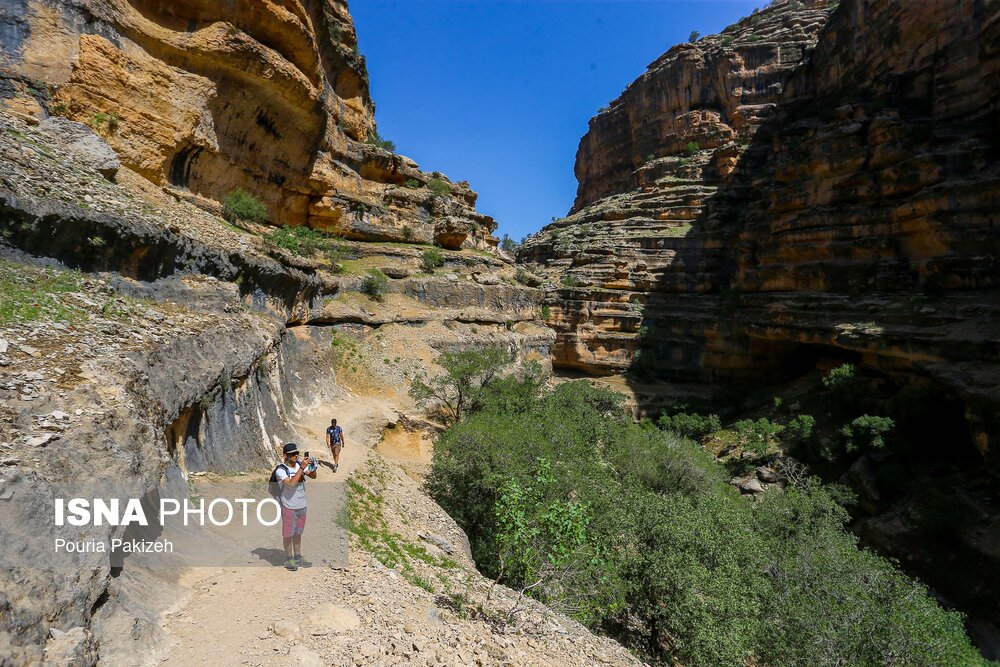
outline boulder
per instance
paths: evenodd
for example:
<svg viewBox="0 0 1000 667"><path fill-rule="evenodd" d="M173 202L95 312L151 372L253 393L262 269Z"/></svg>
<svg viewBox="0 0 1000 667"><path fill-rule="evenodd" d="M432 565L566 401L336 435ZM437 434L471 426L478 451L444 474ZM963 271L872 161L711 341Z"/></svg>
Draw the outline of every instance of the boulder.
<svg viewBox="0 0 1000 667"><path fill-rule="evenodd" d="M95 170L109 180L113 180L121 166L118 156L112 147L92 129L88 125L60 117L53 116L41 121L39 128L51 137L55 145L72 156L74 160L84 167Z"/></svg>

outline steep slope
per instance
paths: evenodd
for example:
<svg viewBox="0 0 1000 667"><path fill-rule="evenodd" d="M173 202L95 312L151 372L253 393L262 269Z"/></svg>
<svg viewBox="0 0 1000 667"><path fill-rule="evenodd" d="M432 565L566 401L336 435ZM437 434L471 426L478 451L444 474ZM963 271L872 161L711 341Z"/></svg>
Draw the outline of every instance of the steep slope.
<svg viewBox="0 0 1000 667"><path fill-rule="evenodd" d="M9 108L37 116L49 113L93 125L117 151L123 164L157 185L167 185L217 201L239 187L265 200L272 222L331 230L358 240L388 240L488 248L497 223L474 210L476 195L466 183L451 183L442 174L421 172L415 162L385 149L377 138L364 58L358 54L354 25L343 0L215 3L186 0L168 3L145 0L77 1L54 4L40 0L20 0L0 6L0 24L6 26L0 44L0 96Z"/></svg>

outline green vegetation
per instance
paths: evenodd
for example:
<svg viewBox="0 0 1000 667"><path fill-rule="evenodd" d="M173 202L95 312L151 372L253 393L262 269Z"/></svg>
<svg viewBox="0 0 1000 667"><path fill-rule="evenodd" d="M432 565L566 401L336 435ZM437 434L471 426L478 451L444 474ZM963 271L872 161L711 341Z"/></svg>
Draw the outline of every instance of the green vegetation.
<svg viewBox="0 0 1000 667"><path fill-rule="evenodd" d="M338 242L336 238L327 233L302 226L292 227L287 226L274 230L264 238L273 244L298 256L307 257L320 253L324 254L330 263L329 270L335 273L342 273L345 267L343 263L355 255L343 244Z"/></svg>
<svg viewBox="0 0 1000 667"><path fill-rule="evenodd" d="M736 432L738 443L742 449L743 453L750 453L757 457L761 457L767 454L772 445L774 445L776 436L785 428L765 418L760 418L756 421L747 419L736 421L732 428Z"/></svg>
<svg viewBox="0 0 1000 667"><path fill-rule="evenodd" d="M691 43L695 43L699 40L700 36L700 32L694 29L689 35L688 41Z"/></svg>
<svg viewBox="0 0 1000 667"><path fill-rule="evenodd" d="M703 415L696 413L679 412L671 415L667 414L661 415L657 423L660 428L694 440L699 440L712 433L721 429L721 421L716 414Z"/></svg>
<svg viewBox="0 0 1000 667"><path fill-rule="evenodd" d="M514 255L517 251L520 244L507 234L505 233L502 237L499 245L501 249Z"/></svg>
<svg viewBox="0 0 1000 667"><path fill-rule="evenodd" d="M731 35L724 35L721 39L721 44L727 47L733 44L735 38Z"/></svg>
<svg viewBox="0 0 1000 667"><path fill-rule="evenodd" d="M458 352L444 352L435 359L435 363L443 368L444 372L428 380L424 377L415 378L409 391L410 396L422 405L437 405L441 407L447 419L453 422L458 421L467 410L473 408L478 404L480 394L493 382L497 380L502 369L513 361L513 354L499 347L488 347L481 350Z"/></svg>
<svg viewBox="0 0 1000 667"><path fill-rule="evenodd" d="M76 271L57 271L50 269L38 269L0 260L0 324L34 321L78 321L86 318L85 312L68 298L68 294L81 290L82 276Z"/></svg>
<svg viewBox="0 0 1000 667"><path fill-rule="evenodd" d="M348 483L350 494L348 505L349 529L361 548L369 552L386 567L398 570L408 582L435 593L432 584L418 574L417 565L423 564L435 567L452 568L457 566L454 560L446 557L438 557L431 554L421 545L411 541L390 527L383 510L384 502L381 496L371 490L368 486L384 486L383 471L368 471L365 475L349 478Z"/></svg>
<svg viewBox="0 0 1000 667"><path fill-rule="evenodd" d="M437 195L442 196L448 196L451 192L451 188L449 184L441 178L435 177L428 182L428 188Z"/></svg>
<svg viewBox="0 0 1000 667"><path fill-rule="evenodd" d="M479 568L507 585L609 633L652 662L698 667L744 665L984 665L964 632L961 615L941 609L923 586L904 575L892 562L858 547L857 538L844 528L848 515L829 490L803 476L785 490L769 489L754 503L740 497L725 481L729 475L706 451L678 434L634 422L622 396L581 381L568 382L543 395L537 377L496 379L481 385L438 442L427 489L468 533ZM781 426L760 418L736 428L750 447L768 450ZM716 426L710 416L675 414L662 424L697 434ZM467 376L461 369L484 362L469 354L439 360L449 374ZM795 431L809 431L803 418Z"/></svg>
<svg viewBox="0 0 1000 667"><path fill-rule="evenodd" d="M837 410L847 412L855 408L859 403L864 393L862 389L862 381L858 374L857 367L852 364L843 364L830 370L828 374L823 378L822 383L828 393L830 401Z"/></svg>
<svg viewBox="0 0 1000 667"><path fill-rule="evenodd" d="M361 285L361 291L370 298L376 301L382 301L388 290L388 278L379 268L371 268L363 279Z"/></svg>
<svg viewBox="0 0 1000 667"><path fill-rule="evenodd" d="M412 228L408 225L404 225L402 228L402 233L404 240L409 240L412 238L413 232Z"/></svg>
<svg viewBox="0 0 1000 667"><path fill-rule="evenodd" d="M884 436L890 432L895 425L891 418L870 415L866 414L853 420L850 424L843 426L840 433L844 440L845 451L850 454L860 451L884 448L885 443Z"/></svg>
<svg viewBox="0 0 1000 667"><path fill-rule="evenodd" d="M580 286L580 281L574 275L570 274L564 274L560 280L560 286L564 288L575 288Z"/></svg>
<svg viewBox="0 0 1000 667"><path fill-rule="evenodd" d="M410 178L405 183L405 187L412 189L417 189L421 187L420 181Z"/></svg>
<svg viewBox="0 0 1000 667"><path fill-rule="evenodd" d="M696 141L691 141L686 144L686 152L688 155L692 155L700 150L700 144Z"/></svg>
<svg viewBox="0 0 1000 667"><path fill-rule="evenodd" d="M421 266L424 272L429 273L433 273L435 269L443 266L445 261L442 252L437 248L432 247L423 252L421 258Z"/></svg>
<svg viewBox="0 0 1000 667"><path fill-rule="evenodd" d="M548 321L551 317L551 310L549 305L543 305L540 310L540 318L544 321Z"/></svg>
<svg viewBox="0 0 1000 667"><path fill-rule="evenodd" d="M395 153L396 147L393 141L381 137L377 130L374 130L372 134L368 138L366 142L368 144L390 152Z"/></svg>
<svg viewBox="0 0 1000 667"><path fill-rule="evenodd" d="M93 129L100 134L104 135L116 132L119 126L120 120L119 116L115 113L111 112L97 112L92 118L90 123Z"/></svg>
<svg viewBox="0 0 1000 667"><path fill-rule="evenodd" d="M264 203L253 195L239 188L228 194L223 203L223 214L226 219L232 221L241 220L256 223L263 223L267 218L267 209Z"/></svg>
<svg viewBox="0 0 1000 667"><path fill-rule="evenodd" d="M786 434L799 444L810 444L815 438L815 430L816 422L815 418L809 415L798 415L788 422L785 429Z"/></svg>

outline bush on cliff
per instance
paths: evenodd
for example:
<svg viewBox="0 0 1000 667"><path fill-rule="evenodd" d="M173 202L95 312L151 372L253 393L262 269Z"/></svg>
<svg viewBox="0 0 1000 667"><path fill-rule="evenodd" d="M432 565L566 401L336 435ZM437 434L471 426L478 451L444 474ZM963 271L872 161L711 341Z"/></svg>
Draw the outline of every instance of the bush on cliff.
<svg viewBox="0 0 1000 667"><path fill-rule="evenodd" d="M363 279L361 285L361 291L370 298L376 301L382 301L388 290L388 278L380 269L374 268L369 270L367 275Z"/></svg>
<svg viewBox="0 0 1000 667"><path fill-rule="evenodd" d="M812 481L786 491L770 490L756 503L741 498L725 481L724 471L702 448L677 435L635 424L620 395L579 382L565 383L542 395L538 378L507 378L489 384L478 393L473 410L439 438L427 488L468 533L476 560L482 571L617 637L642 656L665 665L677 661L691 667L754 664L787 665L899 665L983 664L963 632L961 616L941 609L922 586L905 576L889 561L858 548L857 539L843 527L848 516L828 491Z"/></svg>
<svg viewBox="0 0 1000 667"><path fill-rule="evenodd" d="M228 194L223 203L224 217L231 221L239 220L256 223L263 223L267 218L267 210L264 203L253 195L241 189L237 189Z"/></svg>
<svg viewBox="0 0 1000 667"><path fill-rule="evenodd" d="M421 266L424 272L429 273L433 273L435 269L444 265L444 257L441 251L437 248L429 248L422 253L421 260Z"/></svg>

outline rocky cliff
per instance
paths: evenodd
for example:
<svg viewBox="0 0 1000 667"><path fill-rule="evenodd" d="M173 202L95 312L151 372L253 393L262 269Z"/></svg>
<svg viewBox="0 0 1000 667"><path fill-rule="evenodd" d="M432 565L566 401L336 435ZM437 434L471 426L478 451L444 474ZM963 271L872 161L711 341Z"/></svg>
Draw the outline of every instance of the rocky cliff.
<svg viewBox="0 0 1000 667"><path fill-rule="evenodd" d="M554 334L536 321L544 293L518 283L511 260L497 252L493 220L476 212L474 192L385 149L376 137L367 77L346 4L339 1L230 3L19 0L0 4L0 516L7 539L0 553L0 664L135 664L158 661L170 647L160 616L184 593L174 572L165 576L96 552L56 557L49 546L52 498L77 496L90 480L107 481L99 491L149 499L173 493L186 498L194 475L248 471L254 481L276 461L280 442L317 440L301 423L361 395L392 403L400 423L420 410L406 394L413 377L433 371L436 354L497 344L546 366ZM239 187L267 204L267 224L221 218L223 199ZM121 537L122 528L90 526L79 537ZM358 455L379 439L374 431Z"/></svg>
<svg viewBox="0 0 1000 667"><path fill-rule="evenodd" d="M593 121L580 144L576 168L580 186L573 210L525 242L518 259L548 280L548 322L557 332L553 364L598 375L624 373L650 412L665 392L696 400L725 389L767 400L780 388L804 388L837 364L854 363L866 382L864 395L894 417L910 454L887 459L862 457L845 477L864 498L856 527L866 543L895 558L972 616L970 629L988 655L995 655L1000 608L995 599L1000 513L996 500L1000 453L1000 245L995 204L1000 196L1000 135L997 131L1000 77L1000 8L994 3L843 0L839 5L777 1L715 35L672 48Z"/></svg>
<svg viewBox="0 0 1000 667"><path fill-rule="evenodd" d="M716 35L672 48L592 122L580 146L576 170L580 184L573 212L528 240L519 257L560 285L551 292L551 322L558 334L554 363L601 374L630 369L643 377L674 382L781 381L816 367L850 360L896 383L929 384L962 400L974 445L995 470L997 463L1000 314L997 310L1000 241L993 208L999 192L996 131L999 11L977 2L875 3L852 0L833 5L778 1Z"/></svg>
<svg viewBox="0 0 1000 667"><path fill-rule="evenodd" d="M18 0L0 5L0 96L8 108L35 116L59 115L91 125L114 147L124 165L155 184L173 187L209 209L238 187L264 200L272 223L327 229L353 239L437 243L447 247L491 247L496 222L474 210L476 195L465 182L453 183L440 173L423 173L413 161L387 150L377 137L365 61L359 53L353 23L344 0L241 2L223 4L182 0L167 2L140 0L49 2L42 0Z"/></svg>

